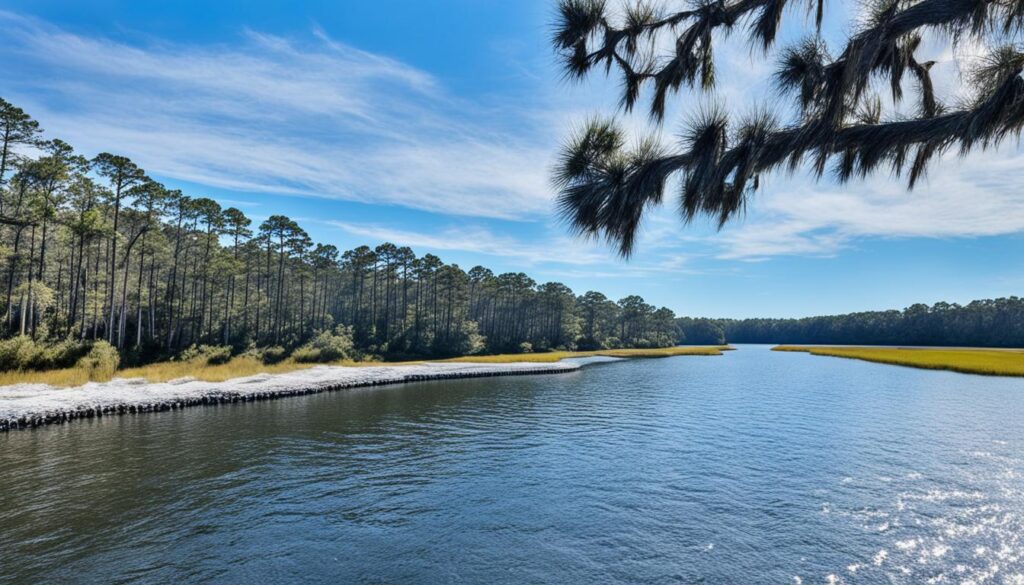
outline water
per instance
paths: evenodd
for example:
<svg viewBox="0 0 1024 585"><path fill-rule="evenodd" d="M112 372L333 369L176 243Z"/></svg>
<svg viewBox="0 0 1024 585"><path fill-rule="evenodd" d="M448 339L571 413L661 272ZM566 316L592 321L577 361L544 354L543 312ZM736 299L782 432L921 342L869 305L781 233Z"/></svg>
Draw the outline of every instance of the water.
<svg viewBox="0 0 1024 585"><path fill-rule="evenodd" d="M755 345L719 358L690 357L596 365L569 375L436 382L80 422L0 435L0 582L203 582L634 583L893 583L954 582L1021 583L1024 577L1024 380L925 371L790 353L773 353Z"/></svg>

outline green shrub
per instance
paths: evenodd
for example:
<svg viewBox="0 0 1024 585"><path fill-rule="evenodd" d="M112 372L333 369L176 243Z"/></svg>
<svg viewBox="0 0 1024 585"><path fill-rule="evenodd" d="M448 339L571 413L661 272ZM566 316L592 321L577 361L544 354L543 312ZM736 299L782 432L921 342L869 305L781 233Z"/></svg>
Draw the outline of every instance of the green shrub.
<svg viewBox="0 0 1024 585"><path fill-rule="evenodd" d="M79 359L89 351L91 345L86 343L72 340L67 340L51 344L37 343L27 336L19 336L13 338L0 341L0 371L35 370L46 370L73 366Z"/></svg>
<svg viewBox="0 0 1024 585"><path fill-rule="evenodd" d="M193 345L181 351L177 356L171 359L178 361L191 361L197 359L201 355L199 350L199 346Z"/></svg>
<svg viewBox="0 0 1024 585"><path fill-rule="evenodd" d="M228 346L213 346L208 348L208 350L205 355L207 364L214 365L224 364L231 360L232 354L232 349Z"/></svg>
<svg viewBox="0 0 1024 585"><path fill-rule="evenodd" d="M523 342L519 344L519 353L533 353L533 347L530 342Z"/></svg>
<svg viewBox="0 0 1024 585"><path fill-rule="evenodd" d="M341 326L333 332L329 331L320 332L316 337L293 352L292 356L295 361L302 363L325 363L355 357L354 346L350 329Z"/></svg>
<svg viewBox="0 0 1024 585"><path fill-rule="evenodd" d="M0 341L0 370L5 371L10 371L22 369L26 368L26 363L33 360L37 350L34 342L28 336L20 336Z"/></svg>
<svg viewBox="0 0 1024 585"><path fill-rule="evenodd" d="M217 365L227 363L232 358L232 349L230 346L192 345L181 352L176 359L179 361L204 361L209 365Z"/></svg>
<svg viewBox="0 0 1024 585"><path fill-rule="evenodd" d="M97 341L92 346L88 353L77 361L76 367L88 370L90 380L101 381L109 380L115 374L120 362L120 356L118 352L115 348L105 341Z"/></svg>
<svg viewBox="0 0 1024 585"><path fill-rule="evenodd" d="M292 353L292 358L299 363L318 363L325 360L321 360L321 356L320 351L311 347L305 345L298 348Z"/></svg>
<svg viewBox="0 0 1024 585"><path fill-rule="evenodd" d="M48 369L66 368L74 366L78 360L88 353L92 349L90 345L82 342L68 339L46 346L41 353L41 361L45 364L44 367Z"/></svg>
<svg viewBox="0 0 1024 585"><path fill-rule="evenodd" d="M274 346L263 348L251 344L248 348L238 356L242 358L259 361L267 365L275 364L285 360L289 356L288 352L284 347L278 346Z"/></svg>
<svg viewBox="0 0 1024 585"><path fill-rule="evenodd" d="M280 362L287 358L288 352L283 347L277 346L274 346L265 348L258 352L260 360L265 364L275 364Z"/></svg>

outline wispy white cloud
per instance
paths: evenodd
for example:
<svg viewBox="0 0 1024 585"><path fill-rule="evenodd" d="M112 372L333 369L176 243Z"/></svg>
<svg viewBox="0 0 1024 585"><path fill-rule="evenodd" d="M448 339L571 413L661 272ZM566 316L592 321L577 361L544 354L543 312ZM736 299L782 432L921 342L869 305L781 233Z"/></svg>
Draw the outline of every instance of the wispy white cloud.
<svg viewBox="0 0 1024 585"><path fill-rule="evenodd" d="M1024 192L1019 187L1024 181L1024 160L1018 148L1009 147L1002 150L973 154L965 158L949 153L935 164L927 180L912 191L907 190L905 184L882 175L840 186L826 181L816 184L801 176L770 181L762 194L755 196L754 211L746 221L726 229L718 238L722 247L719 257L729 259L761 259L781 255L829 256L866 238L963 238L1014 234L1024 231Z"/></svg>
<svg viewBox="0 0 1024 585"><path fill-rule="evenodd" d="M695 256L674 251L658 251L637 261L628 262L616 257L609 249L595 242L573 239L563 235L545 238L539 242L501 235L481 226L453 226L429 232L402 229L375 224L328 221L327 223L370 242L390 242L423 251L437 252L456 251L500 258L509 266L526 269L544 278L575 279L664 277L668 275L685 275L706 274L706 269L696 267L693 263Z"/></svg>
<svg viewBox="0 0 1024 585"><path fill-rule="evenodd" d="M39 21L0 11L5 37L0 54L18 67L5 67L0 78L14 95L7 94L41 120L52 136L59 136L87 152L115 150L131 157L154 174L235 190L326 197L398 205L451 214L521 219L548 213L551 194L546 179L548 149L556 134L527 118L520 121L485 116L486 107L449 96L435 77L405 64L337 42L317 28L307 39L294 40L247 30L236 44L194 46L157 41L140 46L74 34Z"/></svg>
<svg viewBox="0 0 1024 585"><path fill-rule="evenodd" d="M582 120L591 105L606 111L616 103L616 82L597 82L525 105L471 103L450 94L439 79L405 63L340 43L318 28L300 40L245 30L233 44L193 45L156 40L133 44L77 34L25 17L0 11L5 37L0 52L8 66L0 70L5 95L40 119L51 135L63 138L89 154L106 149L128 155L153 174L248 193L273 193L333 198L408 207L447 214L521 220L550 218L552 192L546 178L555 148L570 122ZM719 233L684 228L672 212L673 201L648 224L630 274L694 270L695 259L761 260L781 255L830 256L866 237L968 237L1022 232L1024 165L1018 148L962 158L951 154L934 167L930 180L911 193L885 175L839 187L827 179L816 184L807 174L770 177L752 201L747 218ZM545 262L594 267L594 272L623 274L613 252L596 244L571 240L558 228L540 244L465 226L432 234L388 225L340 224L348 233L438 250L459 250L506 258L528 266ZM771 63L733 38L718 54L719 95L732 110L746 111L773 99L769 75ZM938 89L953 102L960 81L952 47L946 39L929 39ZM671 142L682 117L708 96L686 91L673 105L662 135ZM622 120L639 135L653 130L642 108ZM957 50L971 56L978 50L965 46Z"/></svg>
<svg viewBox="0 0 1024 585"><path fill-rule="evenodd" d="M485 228L477 226L453 226L430 232L410 230L375 224L328 221L329 224L339 228L350 234L362 237L374 242L388 242L433 251L457 251L474 253L517 261L521 265L533 265L544 263L579 265L592 265L609 262L610 256L603 250L588 246L586 242L575 241L567 237L560 237L537 244L531 244L514 237L497 235Z"/></svg>

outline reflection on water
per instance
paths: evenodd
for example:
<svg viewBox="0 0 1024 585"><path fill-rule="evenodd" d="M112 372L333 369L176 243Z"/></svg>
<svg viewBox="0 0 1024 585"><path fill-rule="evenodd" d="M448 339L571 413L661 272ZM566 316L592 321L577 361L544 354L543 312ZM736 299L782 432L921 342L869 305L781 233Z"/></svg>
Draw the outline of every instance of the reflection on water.
<svg viewBox="0 0 1024 585"><path fill-rule="evenodd" d="M576 374L423 383L245 404L94 420L0 435L0 582L166 582L175 581L264 582L553 582L1010 583L1024 582L1024 381L915 370L746 347L721 358L693 357L593 365Z"/></svg>

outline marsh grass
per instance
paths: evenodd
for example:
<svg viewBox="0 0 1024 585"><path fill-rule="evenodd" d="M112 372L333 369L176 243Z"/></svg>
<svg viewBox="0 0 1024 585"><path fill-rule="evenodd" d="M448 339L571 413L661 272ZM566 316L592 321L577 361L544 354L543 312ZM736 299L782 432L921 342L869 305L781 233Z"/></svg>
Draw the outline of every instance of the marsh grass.
<svg viewBox="0 0 1024 585"><path fill-rule="evenodd" d="M424 363L420 361L393 362L340 360L324 364L300 363L290 358L279 363L267 364L255 357L242 355L221 364L210 364L202 357L186 361L169 361L122 369L115 372L101 372L80 367L41 371L13 371L0 373L0 386L14 384L37 383L60 387L78 386L90 381L107 381L113 377L130 378L143 378L150 382L162 382L189 377L208 382L219 382L262 373L279 374L310 368L319 365L354 367L383 366L400 366ZM731 347L705 347L691 346L653 349L630 349L577 352L556 352L470 356L436 361L472 363L515 363L524 362L549 363L568 358L595 356L654 358L688 355L718 355Z"/></svg>
<svg viewBox="0 0 1024 585"><path fill-rule="evenodd" d="M1012 349L934 348L913 348L833 347L798 346L781 345L771 348L775 351L805 352L814 355L855 359L879 363L927 369L948 370L963 373L998 376L1024 376L1024 351Z"/></svg>
<svg viewBox="0 0 1024 585"><path fill-rule="evenodd" d="M568 358L590 357L599 356L633 358L658 358L691 355L701 355L705 356L718 355L732 348L727 346L675 346L677 347L642 349L618 349L574 352L570 351L561 351L538 353L505 354L481 356L470 356L455 358L442 361L455 362L501 363L518 363L522 362L547 363L555 362Z"/></svg>
<svg viewBox="0 0 1024 585"><path fill-rule="evenodd" d="M0 373L0 386L19 384L46 384L57 387L79 386L90 381L90 370L76 367L45 371L24 371L14 370Z"/></svg>

